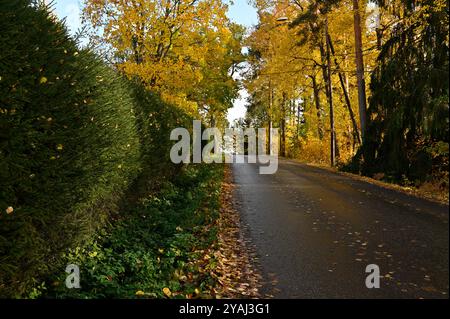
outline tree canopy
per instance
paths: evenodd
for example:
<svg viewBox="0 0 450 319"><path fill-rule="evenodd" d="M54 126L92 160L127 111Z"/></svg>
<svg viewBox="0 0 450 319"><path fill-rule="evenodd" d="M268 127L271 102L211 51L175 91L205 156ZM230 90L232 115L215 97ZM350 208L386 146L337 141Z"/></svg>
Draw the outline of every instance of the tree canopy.
<svg viewBox="0 0 450 319"><path fill-rule="evenodd" d="M138 77L146 87L159 93L164 100L179 106L193 114L202 111L219 116L223 111L232 106L232 101L236 96L238 88L237 82L233 78L234 71L243 58L240 44L244 31L242 27L229 21L226 15L227 5L219 0L143 0L125 1L121 0L106 1L86 0L84 11L85 20L93 27L100 43L109 48L113 57L112 62L129 77Z"/></svg>

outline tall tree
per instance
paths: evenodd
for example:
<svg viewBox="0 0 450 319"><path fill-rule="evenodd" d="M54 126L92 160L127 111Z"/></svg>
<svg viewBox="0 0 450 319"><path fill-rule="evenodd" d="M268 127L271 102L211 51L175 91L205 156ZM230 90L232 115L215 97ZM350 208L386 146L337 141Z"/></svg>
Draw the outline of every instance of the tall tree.
<svg viewBox="0 0 450 319"><path fill-rule="evenodd" d="M209 108L208 100L213 99L217 104L217 92L222 91L235 94L238 88L229 71L241 60L240 41L242 30L232 25L226 16L227 6L220 0L117 0L106 1L85 0L84 17L86 22L92 25L104 45L112 49L117 67L130 77L138 77L148 88L158 92L167 101L178 105L195 114L199 106ZM229 99L225 99L229 106Z"/></svg>
<svg viewBox="0 0 450 319"><path fill-rule="evenodd" d="M386 24L381 25L385 35L377 66L372 74L371 85L372 96L369 103L367 140L364 146L364 171L368 174L376 172L384 172L397 179L405 178L421 181L425 180L435 165L441 167L436 169L446 171L448 181L449 103L449 29L448 2L444 0L422 0L416 1L396 0L394 1L380 1L383 13L390 16Z"/></svg>

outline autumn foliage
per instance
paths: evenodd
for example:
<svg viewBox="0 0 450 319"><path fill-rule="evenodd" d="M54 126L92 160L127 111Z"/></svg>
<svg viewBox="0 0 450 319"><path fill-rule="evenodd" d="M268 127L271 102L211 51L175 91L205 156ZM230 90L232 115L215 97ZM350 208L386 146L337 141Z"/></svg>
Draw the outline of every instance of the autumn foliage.
<svg viewBox="0 0 450 319"><path fill-rule="evenodd" d="M84 12L85 20L92 26L97 43L107 47L110 60L129 77L137 77L148 88L160 94L164 100L178 106L193 115L206 112L206 121L218 122L224 119L225 110L230 107L237 93L237 83L232 77L234 70L243 59L240 43L243 33L243 28L230 22L226 15L227 6L220 0L167 0L101 1L87 0L85 4Z"/></svg>
<svg viewBox="0 0 450 319"><path fill-rule="evenodd" d="M297 157L305 161L336 166L352 172L410 186L431 183L442 191L448 190L449 122L448 81L449 42L448 31L448 1L415 1L397 0L387 1L337 0L318 1L256 0L255 4L258 9L259 23L247 39L249 68L246 77L245 85L250 94L246 125L269 126L279 127L281 155Z"/></svg>

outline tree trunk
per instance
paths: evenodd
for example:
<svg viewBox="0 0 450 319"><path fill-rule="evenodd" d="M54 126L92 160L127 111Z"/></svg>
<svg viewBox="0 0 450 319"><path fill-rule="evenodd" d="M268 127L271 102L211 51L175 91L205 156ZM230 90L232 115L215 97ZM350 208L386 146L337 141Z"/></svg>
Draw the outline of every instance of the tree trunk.
<svg viewBox="0 0 450 319"><path fill-rule="evenodd" d="M272 115L271 115L273 104L273 90L271 85L271 81L269 79L269 113L268 111L269 123L268 142L268 150L267 154L272 155L272 125L273 127L272 120Z"/></svg>
<svg viewBox="0 0 450 319"><path fill-rule="evenodd" d="M336 58L334 60L338 74L342 90L343 90L344 95L346 103L351 119L353 127L353 131L354 131L353 135L357 140L360 145L361 141L355 117L352 109L350 100L347 89L346 90L345 80L344 76L341 71L340 66ZM331 38L328 34L328 41L331 51L333 55L333 57L335 53L333 45L331 39Z"/></svg>
<svg viewBox="0 0 450 319"><path fill-rule="evenodd" d="M326 51L327 71L327 75L328 99L330 114L329 113L330 121L330 163L333 168L335 166L336 154L336 149L334 121L334 114L332 94L331 71L331 66L330 47L328 41L326 41ZM325 26L325 39L329 38L328 37L328 19L326 19Z"/></svg>
<svg viewBox="0 0 450 319"><path fill-rule="evenodd" d="M364 66L362 48L361 21L359 9L359 5L358 0L353 0L354 22L355 43L356 69L358 92L358 97L359 109L361 132L363 142L365 141L366 125L366 108L367 110L366 101L365 81L364 76Z"/></svg>
<svg viewBox="0 0 450 319"><path fill-rule="evenodd" d="M317 83L316 78L315 76L310 76L312 80L314 99L314 101L317 112L318 126L318 135L320 140L324 139L323 138L323 130L321 114L322 109L320 103L319 91Z"/></svg>

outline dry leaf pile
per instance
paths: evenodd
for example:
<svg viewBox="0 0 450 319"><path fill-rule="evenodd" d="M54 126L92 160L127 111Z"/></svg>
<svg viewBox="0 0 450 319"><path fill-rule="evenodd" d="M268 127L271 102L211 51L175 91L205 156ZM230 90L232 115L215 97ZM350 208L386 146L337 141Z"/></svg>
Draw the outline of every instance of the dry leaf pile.
<svg viewBox="0 0 450 319"><path fill-rule="evenodd" d="M236 207L236 203L233 196L234 187L232 173L230 167L226 165L224 179L221 192L221 206L220 217L218 221L219 230L218 239L218 248L214 254L217 261L213 276L218 280L219 285L215 288L216 298L261 298L260 290L262 278L257 268L256 259L249 242L244 239L240 217Z"/></svg>

